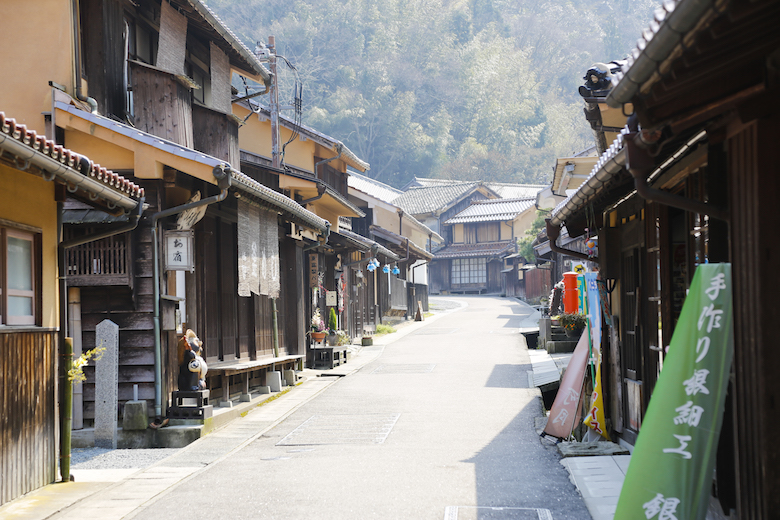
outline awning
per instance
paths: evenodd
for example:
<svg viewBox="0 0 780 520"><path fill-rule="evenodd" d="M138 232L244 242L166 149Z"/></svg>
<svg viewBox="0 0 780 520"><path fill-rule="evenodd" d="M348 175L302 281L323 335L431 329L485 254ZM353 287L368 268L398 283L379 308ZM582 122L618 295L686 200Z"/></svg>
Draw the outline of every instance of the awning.
<svg viewBox="0 0 780 520"><path fill-rule="evenodd" d="M429 260L433 259L434 255L416 244L407 238L375 225L370 225L370 231L374 236L382 239L387 242L389 248L405 258L408 250L410 260Z"/></svg>
<svg viewBox="0 0 780 520"><path fill-rule="evenodd" d="M11 154L15 159L19 168L26 170L31 164L42 170L44 179L51 181L56 180L65 185L70 192L76 194L81 190L92 200L101 200L110 212L117 208L122 211L128 212L136 208L144 195L144 189L120 175L99 166L86 157L61 146L32 130L28 130L25 125L19 124L12 118L6 118L4 113L0 111L0 151Z"/></svg>
<svg viewBox="0 0 780 520"><path fill-rule="evenodd" d="M63 124L80 131L86 131L95 136L134 152L136 177L146 177L137 168L149 167L156 173L164 165L172 167L184 173L214 184L218 183L215 173L229 170L232 187L252 197L267 208L276 211L290 221L323 233L329 227L330 223L303 207L293 200L263 185L219 159L175 143L141 131L99 115L89 113L63 101L54 101L58 125ZM153 179L156 174L147 175Z"/></svg>
<svg viewBox="0 0 780 520"><path fill-rule="evenodd" d="M509 241L504 242L485 243L469 244L451 244L435 252L434 260L447 259L470 258L477 258L481 257L494 258L503 257L504 254L514 250L514 243Z"/></svg>
<svg viewBox="0 0 780 520"><path fill-rule="evenodd" d="M395 262L401 259L394 253L382 245L375 241L357 234L351 231L345 229L341 229L336 233L337 237L337 241L340 238L355 245L355 248L364 251L368 251L375 247L378 255L382 255Z"/></svg>
<svg viewBox="0 0 780 520"><path fill-rule="evenodd" d="M267 208L277 211L285 219L324 234L331 226L329 222L306 209L293 200L263 185L241 172L231 169L230 174L232 188L251 196Z"/></svg>

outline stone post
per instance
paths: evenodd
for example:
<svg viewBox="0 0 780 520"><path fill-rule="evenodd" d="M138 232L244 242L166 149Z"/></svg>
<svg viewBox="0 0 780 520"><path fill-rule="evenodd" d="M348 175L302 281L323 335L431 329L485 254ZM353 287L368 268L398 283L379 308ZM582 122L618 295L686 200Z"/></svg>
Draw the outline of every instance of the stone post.
<svg viewBox="0 0 780 520"><path fill-rule="evenodd" d="M109 320L104 320L96 326L95 345L106 349L101 358L96 362L95 377L95 419L94 438L96 447L117 448L118 371L119 326Z"/></svg>

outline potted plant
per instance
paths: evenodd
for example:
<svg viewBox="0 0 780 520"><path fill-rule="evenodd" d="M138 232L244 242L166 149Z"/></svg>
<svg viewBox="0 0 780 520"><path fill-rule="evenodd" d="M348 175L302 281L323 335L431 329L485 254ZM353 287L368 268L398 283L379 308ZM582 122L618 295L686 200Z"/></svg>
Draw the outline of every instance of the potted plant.
<svg viewBox="0 0 780 520"><path fill-rule="evenodd" d="M336 346L338 342L338 338L337 334L338 328L337 316L336 313L335 308L331 307L329 313L328 330L329 328L328 341L329 346Z"/></svg>
<svg viewBox="0 0 780 520"><path fill-rule="evenodd" d="M574 337L579 336L587 324L587 317L585 314L573 313L563 313L558 316L558 320L560 324L564 329L567 335L567 336Z"/></svg>
<svg viewBox="0 0 780 520"><path fill-rule="evenodd" d="M322 341L325 337L325 324L321 316L319 307L317 308L314 313L311 320L311 334L315 341Z"/></svg>

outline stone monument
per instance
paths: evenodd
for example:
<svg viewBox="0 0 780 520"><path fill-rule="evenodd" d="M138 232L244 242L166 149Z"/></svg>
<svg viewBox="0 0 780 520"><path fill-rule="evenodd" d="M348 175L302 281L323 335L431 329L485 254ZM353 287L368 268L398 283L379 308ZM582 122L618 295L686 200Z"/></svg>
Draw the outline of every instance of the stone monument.
<svg viewBox="0 0 780 520"><path fill-rule="evenodd" d="M95 346L106 348L101 358L96 362L95 375L95 425L94 432L95 446L115 449L117 445L118 369L119 326L106 318L96 326Z"/></svg>

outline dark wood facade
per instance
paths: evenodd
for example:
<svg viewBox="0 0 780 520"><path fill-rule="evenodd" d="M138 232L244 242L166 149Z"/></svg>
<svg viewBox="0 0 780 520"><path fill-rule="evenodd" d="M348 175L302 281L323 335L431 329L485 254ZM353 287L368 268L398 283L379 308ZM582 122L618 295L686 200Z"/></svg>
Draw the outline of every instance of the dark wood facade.
<svg viewBox="0 0 780 520"><path fill-rule="evenodd" d="M775 151L780 134L777 88L779 77L773 56L780 43L780 3L759 1L726 3L719 12L707 11L686 37L686 45L678 47L659 69L669 72L643 80L642 95L625 96L634 105L636 126L626 135L627 167L639 180L650 178L651 189L642 197L623 198L618 174L615 184L599 193L605 228L599 231L599 255L603 278L607 280L615 326L605 330L605 393L608 419L623 439L632 442L640 425L696 266L705 262L731 262L732 270L734 333L734 357L717 455L710 510L718 518L763 519L776 517L780 502L776 489L780 483L780 448L772 438L780 420L775 409L780 397L777 385L779 353L773 342L774 325L780 318L774 294L780 279L776 259L780 258L777 230L780 223L778 173ZM652 128L665 135L661 143L642 143L638 137L643 128ZM585 211L571 213L572 222L582 220Z"/></svg>
<svg viewBox="0 0 780 520"><path fill-rule="evenodd" d="M131 61L130 65L133 103L132 115L135 127L140 130L190 148L194 148L192 95L191 88L185 85L173 74L143 63Z"/></svg>

